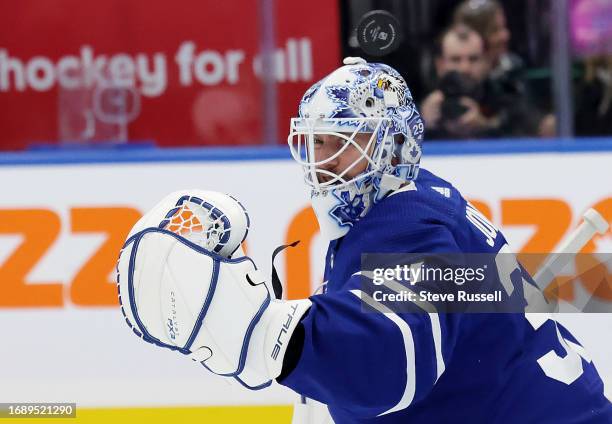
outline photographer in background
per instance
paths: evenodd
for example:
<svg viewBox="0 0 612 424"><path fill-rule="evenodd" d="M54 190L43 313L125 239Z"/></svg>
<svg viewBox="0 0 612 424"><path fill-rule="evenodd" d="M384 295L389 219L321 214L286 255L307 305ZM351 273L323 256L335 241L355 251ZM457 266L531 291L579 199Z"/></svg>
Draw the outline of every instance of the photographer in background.
<svg viewBox="0 0 612 424"><path fill-rule="evenodd" d="M454 24L464 24L477 31L484 41L486 57L490 65L490 71L488 77L489 83L498 95L504 95L524 99L529 99L525 76L525 66L521 57L509 50L509 43L511 39L511 33L507 25L506 15L500 2L496 0L466 0L458 5L454 13ZM535 135L543 137L553 137L556 133L555 128L556 124L554 115L550 113L545 114L534 111L539 119Z"/></svg>
<svg viewBox="0 0 612 424"><path fill-rule="evenodd" d="M488 72L488 65L484 56L484 44L482 38L474 31L465 26L453 26L442 34L440 39L439 54L435 61L436 70L439 78L438 88L428 95L422 103L421 110L429 136L435 138L461 138L479 135L487 131L491 124L481 112L478 102L478 89L482 84Z"/></svg>
<svg viewBox="0 0 612 424"><path fill-rule="evenodd" d="M506 23L505 13L500 3L494 0L466 0L457 7L454 14L454 21L458 24L464 24L477 31L484 40L486 47L486 55L491 67L489 78L503 85L504 89L519 92L525 92L525 86L522 76L524 68L523 60L517 55L509 51L509 43L511 35Z"/></svg>
<svg viewBox="0 0 612 424"><path fill-rule="evenodd" d="M519 94L503 92L496 89L489 79L490 63L486 55L484 40L478 32L463 24L455 24L444 32L439 41L439 49L435 62L438 79L437 88L426 97L421 106L421 111L430 138L444 139L489 138L508 136L528 136L536 134L539 117L527 104L523 96Z"/></svg>

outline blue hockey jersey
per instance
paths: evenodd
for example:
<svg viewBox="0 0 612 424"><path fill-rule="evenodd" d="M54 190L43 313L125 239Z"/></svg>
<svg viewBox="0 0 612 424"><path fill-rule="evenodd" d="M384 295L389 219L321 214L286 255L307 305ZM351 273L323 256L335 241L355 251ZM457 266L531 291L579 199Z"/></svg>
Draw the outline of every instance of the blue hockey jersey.
<svg viewBox="0 0 612 424"><path fill-rule="evenodd" d="M598 423L612 423L612 405L603 393L603 384L587 354L567 330L544 314L428 313L363 313L360 279L361 254L369 252L452 252L497 253L507 245L503 235L489 225L484 228L469 217L475 211L453 186L422 168L414 187L391 195L379 203L342 238L331 243L327 254L325 275L327 290L325 294L312 296L312 307L300 322L303 345L295 367L279 381L301 394L327 404L336 423ZM521 268L524 278L531 279Z"/></svg>

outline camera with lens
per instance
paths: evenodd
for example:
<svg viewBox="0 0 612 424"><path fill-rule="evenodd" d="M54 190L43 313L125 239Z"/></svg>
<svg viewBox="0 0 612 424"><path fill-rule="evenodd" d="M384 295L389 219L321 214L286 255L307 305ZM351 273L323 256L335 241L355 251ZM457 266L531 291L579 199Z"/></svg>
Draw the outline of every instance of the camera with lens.
<svg viewBox="0 0 612 424"><path fill-rule="evenodd" d="M446 121L455 120L462 116L468 109L468 108L460 102L462 97L468 97L478 102L482 97L482 85L467 75L457 71L450 71L443 76L439 81L438 88L444 95L444 100L441 105L441 120Z"/></svg>

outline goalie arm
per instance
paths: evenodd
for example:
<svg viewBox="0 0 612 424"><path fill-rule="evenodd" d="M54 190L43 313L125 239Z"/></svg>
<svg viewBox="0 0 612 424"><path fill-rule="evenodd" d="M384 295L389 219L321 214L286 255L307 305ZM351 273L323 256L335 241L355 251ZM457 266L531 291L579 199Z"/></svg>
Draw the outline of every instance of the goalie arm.
<svg viewBox="0 0 612 424"><path fill-rule="evenodd" d="M349 410L353 416L372 417L398 411L405 408L428 393L444 370L444 366L453 350L455 329L458 323L458 317L433 313L396 314L379 304L358 289L312 296L312 305L294 332L285 360L283 371L277 381L301 394L329 405L331 409L337 408ZM369 303L381 313L363 312L361 301ZM359 287L359 277L353 276L346 287Z"/></svg>

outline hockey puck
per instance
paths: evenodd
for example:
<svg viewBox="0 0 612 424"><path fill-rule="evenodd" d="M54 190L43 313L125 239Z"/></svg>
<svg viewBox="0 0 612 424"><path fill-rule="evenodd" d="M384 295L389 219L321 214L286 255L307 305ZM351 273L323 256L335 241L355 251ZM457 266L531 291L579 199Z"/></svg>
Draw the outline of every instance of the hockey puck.
<svg viewBox="0 0 612 424"><path fill-rule="evenodd" d="M374 10L365 14L361 19L357 27L357 38L360 48L369 55L374 56L382 56L390 53L396 50L400 43L400 25L396 18L390 13L384 10Z"/></svg>

